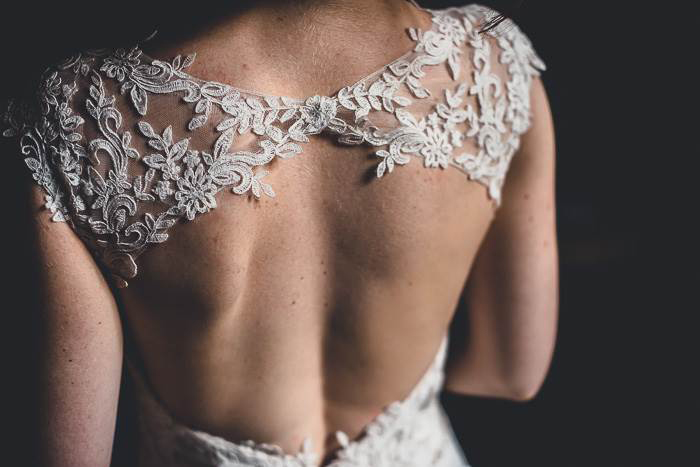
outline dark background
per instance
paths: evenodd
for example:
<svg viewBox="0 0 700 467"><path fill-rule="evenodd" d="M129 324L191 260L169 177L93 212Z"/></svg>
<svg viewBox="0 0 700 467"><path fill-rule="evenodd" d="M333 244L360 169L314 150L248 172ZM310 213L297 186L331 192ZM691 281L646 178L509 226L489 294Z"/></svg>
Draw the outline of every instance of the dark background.
<svg viewBox="0 0 700 467"><path fill-rule="evenodd" d="M557 344L550 372L538 396L528 404L445 395L444 400L469 460L477 467L500 466L700 466L697 448L700 441L697 365L697 331L689 319L700 310L692 291L700 278L689 221L697 213L694 170L700 151L697 127L700 120L691 110L698 105L696 61L698 40L690 37L700 24L691 25L682 20L691 16L672 2L653 3L653 11L641 7L645 2L565 2L525 1L512 15L549 68L541 75L550 99L557 138L557 206L560 255L560 321Z"/></svg>
<svg viewBox="0 0 700 467"><path fill-rule="evenodd" d="M697 34L700 24L680 2L654 2L651 10L639 6L641 2L483 1L515 18L549 68L543 75L555 122L557 146L557 203L560 258L560 319L557 345L549 375L536 399L523 403L443 394L443 400L472 466L700 466L696 447L700 440L697 365L697 332L691 320L700 310L694 293L699 278L693 221L696 216L696 159L700 157L698 79L695 64L700 57ZM64 57L71 47L97 44L105 37L115 38L124 33L147 35L155 5L125 1L79 5L60 2L50 6L27 3L13 5L0 20L0 37L3 53L0 94L9 95L31 84L31 77L53 57ZM27 358L13 353L22 323L21 304L8 304L3 336L7 396L3 398L5 423L18 437L6 438L8 453L32 448L21 444L23 421L29 408L23 401ZM22 283L16 259L5 242L5 286L23 286L31 294L31 284ZM13 212L12 193L4 193L4 233L11 230ZM172 4L162 16L188 14L186 8ZM436 8L465 2L423 1L419 4ZM3 189L12 191L13 183L4 183Z"/></svg>

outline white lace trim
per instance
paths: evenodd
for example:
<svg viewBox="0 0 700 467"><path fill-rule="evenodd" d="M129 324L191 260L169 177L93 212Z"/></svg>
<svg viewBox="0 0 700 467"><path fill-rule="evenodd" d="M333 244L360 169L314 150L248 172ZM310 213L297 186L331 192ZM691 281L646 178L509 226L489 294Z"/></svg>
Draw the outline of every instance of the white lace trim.
<svg viewBox="0 0 700 467"><path fill-rule="evenodd" d="M170 62L146 58L139 48L83 52L46 71L35 106L25 102L10 102L4 115L4 136L19 137L21 152L36 181L46 192L46 207L52 212L54 221L67 221L114 276L117 286L124 287L137 273L136 258L151 245L166 241L169 229L181 219L190 220L217 207L216 194L225 188L237 194L276 196L273 188L263 180L269 172L263 168L274 159L286 159L300 154L309 137L324 132L335 134L338 141L346 145L371 144L379 161L375 174L380 179L413 157L421 157L426 168L456 167L487 187L489 196L499 205L501 189L511 159L519 145L519 136L530 127L529 91L532 78L545 68L525 35L509 20L487 34L498 38L500 63L507 64L509 79L505 88L490 66L491 44L476 30L480 21L497 13L477 4L431 12L433 23L431 30L408 29L415 43L413 51L332 96L315 95L305 99L247 94L231 85L198 79L184 71L194 62L194 55L176 57ZM190 136L180 137L171 123L156 130L149 121L149 107L156 96L177 95L194 110L186 129L192 134L206 125L213 125L217 135L210 149L193 148ZM454 83L443 88L444 100L421 119L409 110L414 102L433 95L421 82L427 67L446 66ZM107 89L105 79L112 82L141 118L134 127L135 135L124 124L124 111ZM370 114L383 112L395 116L396 126L387 130L371 125ZM471 56L473 75L470 81L460 80L461 60L467 51ZM245 135L256 138L256 148L235 148L234 143ZM98 136L87 140L85 126L87 117L94 123ZM477 152L458 152L466 139L473 139ZM145 155L135 148L135 136L145 141L149 152ZM465 102L465 96L477 96L478 109ZM84 107L84 117L72 107L77 99ZM404 89L410 90L411 98L397 94ZM219 121L209 122L215 114L224 116Z"/></svg>

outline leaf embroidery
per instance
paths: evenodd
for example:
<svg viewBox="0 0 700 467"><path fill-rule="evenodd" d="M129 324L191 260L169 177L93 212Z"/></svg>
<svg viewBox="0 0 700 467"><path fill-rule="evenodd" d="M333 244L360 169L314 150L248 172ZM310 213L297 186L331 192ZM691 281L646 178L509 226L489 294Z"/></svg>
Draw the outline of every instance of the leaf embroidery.
<svg viewBox="0 0 700 467"><path fill-rule="evenodd" d="M197 79L185 71L194 63L195 55L177 56L170 61L147 59L139 48L81 52L45 72L37 103L10 102L3 116L3 136L18 137L22 156L36 183L45 190L45 205L55 221L67 221L82 236L93 252L113 273L120 287L137 272L135 259L151 244L164 242L176 221L193 219L217 206L217 193L223 189L259 198L276 196L272 186L264 180L271 173L266 166L275 158L286 159L299 155L315 134L332 133L340 144L373 146L377 158L376 175L382 179L410 161L410 156L421 157L426 168L456 167L487 187L489 196L498 204L504 177L521 135L530 125L529 91L532 78L545 68L525 35L514 24L505 24L481 36L474 24L494 13L486 7L471 5L434 12L431 30L409 29L408 34L416 42L413 51L332 96L317 95L306 98L255 95L222 83ZM154 98L171 95L179 98L178 106L191 112L183 123L159 122L151 116ZM437 86L424 78L434 66L450 79L433 95ZM507 81L503 81L491 68L497 62L507 68ZM121 101L130 106L136 122L128 123ZM470 139L474 149L459 150ZM105 86L104 79L114 80L113 88ZM83 131L88 120L92 131ZM396 124L389 127L387 116Z"/></svg>

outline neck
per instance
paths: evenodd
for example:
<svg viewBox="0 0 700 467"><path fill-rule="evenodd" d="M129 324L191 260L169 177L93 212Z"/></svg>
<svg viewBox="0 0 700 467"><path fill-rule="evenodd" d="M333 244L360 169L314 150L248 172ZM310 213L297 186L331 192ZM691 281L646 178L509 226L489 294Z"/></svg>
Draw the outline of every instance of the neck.
<svg viewBox="0 0 700 467"><path fill-rule="evenodd" d="M406 27L431 28L431 16L405 0L353 0L341 1L303 0L297 1L265 0L254 2L247 0L225 10L202 7L197 10L211 17L193 18L189 16L172 21L164 20L157 36L142 46L148 55L168 59L182 53L197 52L197 59L188 71L196 76L217 81L238 83L241 87L275 95L307 95L312 92L332 93L341 85L353 82L410 49L415 44L406 33Z"/></svg>
<svg viewBox="0 0 700 467"><path fill-rule="evenodd" d="M160 9L156 15L159 33L150 45L158 48L162 45L174 42L188 44L203 36L221 39L233 32L240 32L249 37L272 34L285 36L285 31L294 31L296 40L322 36L327 37L336 33L344 34L364 29L371 23L372 29L399 24L403 21L414 24L420 13L416 7L406 0L242 0L226 5L206 0L200 1L198 8L184 16L178 11L172 11L172 17Z"/></svg>
<svg viewBox="0 0 700 467"><path fill-rule="evenodd" d="M266 10L271 10L281 14L290 14L315 17L320 16L328 17L330 15L335 16L340 19L365 18L378 14L383 15L394 15L398 12L403 12L409 2L405 0L297 0L293 1L285 0L248 1L238 2L234 9L241 11Z"/></svg>

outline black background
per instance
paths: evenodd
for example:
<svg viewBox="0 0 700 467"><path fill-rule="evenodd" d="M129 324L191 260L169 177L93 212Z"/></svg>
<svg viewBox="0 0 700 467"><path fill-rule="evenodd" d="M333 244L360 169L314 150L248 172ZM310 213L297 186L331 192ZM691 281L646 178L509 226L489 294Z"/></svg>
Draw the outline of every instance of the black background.
<svg viewBox="0 0 700 467"><path fill-rule="evenodd" d="M444 396L444 401L470 461L476 466L700 466L697 448L699 440L696 330L689 319L700 310L692 292L699 277L694 242L687 220L697 215L695 163L700 152L697 136L698 76L694 64L698 42L684 18L691 15L671 3L654 3L653 11L638 7L643 2L524 2L512 15L549 68L542 77L550 99L557 138L557 206L560 255L560 321L557 344L551 369L541 391L532 402L522 403Z"/></svg>
<svg viewBox="0 0 700 467"><path fill-rule="evenodd" d="M640 7L641 2L584 2L526 1L514 11L515 2L482 2L512 14L549 68L543 75L553 113L557 144L557 203L561 278L560 321L557 344L550 372L536 399L523 403L443 394L443 401L473 467L506 466L700 466L698 417L697 336L691 320L700 310L694 293L699 277L693 223L698 214L696 161L700 153L696 62L700 56L697 37L699 24L680 2L655 2L652 9ZM51 6L24 3L5 10L0 25L3 48L1 95L10 95L30 85L39 67L76 46L95 45L104 37L118 37L117 33L146 34L155 7L128 1L79 5L60 2ZM3 332L5 381L4 422L18 437L7 439L7 454L26 452L21 430L28 411L24 387L28 357L16 353L22 332L32 324L22 321L22 304L7 304ZM21 280L20 264L7 246L13 241L12 218L22 213L9 193L3 193L6 286L33 288ZM443 7L460 2L418 1L425 7ZM14 190L16 177L6 176L3 190ZM168 14L188 14L184 8L173 3Z"/></svg>

